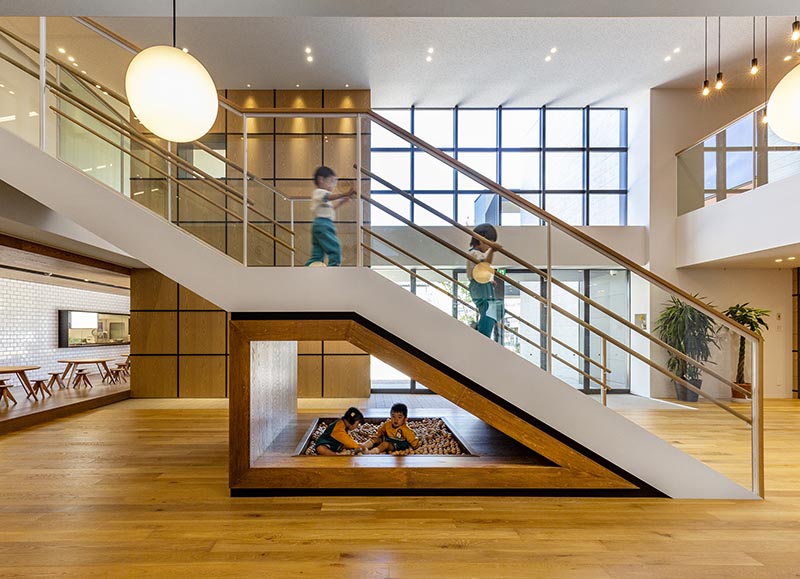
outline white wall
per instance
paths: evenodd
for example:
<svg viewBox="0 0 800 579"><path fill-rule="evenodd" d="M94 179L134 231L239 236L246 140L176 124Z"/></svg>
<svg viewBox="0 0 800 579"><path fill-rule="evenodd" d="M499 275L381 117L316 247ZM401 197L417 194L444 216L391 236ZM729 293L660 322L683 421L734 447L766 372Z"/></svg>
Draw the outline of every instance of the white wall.
<svg viewBox="0 0 800 579"><path fill-rule="evenodd" d="M251 439L250 458L251 464L262 455L279 434L295 417L297 410L297 341L265 341L263 342L251 342L250 361L250 393Z"/></svg>
<svg viewBox="0 0 800 579"><path fill-rule="evenodd" d="M47 372L64 370L64 365L57 361L64 358L115 357L122 359L129 354L129 346L111 346L88 348L58 348L58 309L64 309L118 313L129 313L130 297L104 293L0 278L0 365L28 365L41 366L40 370L29 372L30 376L45 376Z"/></svg>
<svg viewBox="0 0 800 579"><path fill-rule="evenodd" d="M656 89L651 91L650 212L650 269L687 291L704 296L720 310L736 303L750 302L751 306L773 310L773 323L778 312L784 319L791 318L791 280L789 271L725 269L677 269L677 169L676 152L696 142L759 104L763 92L756 90L727 90L721 95L705 100L694 90L672 89ZM791 397L791 336L787 325L774 323L765 335L765 397ZM654 396L674 395L674 391L667 378L654 374L650 392ZM665 297L662 291L651 292L651 318L657 316ZM718 355L717 371L731 372L730 353L726 351ZM713 380L708 385L713 388Z"/></svg>
<svg viewBox="0 0 800 579"><path fill-rule="evenodd" d="M800 243L800 229L797 225L800 212L800 200L797 193L800 188L800 175L795 175L775 182L766 184L752 191L729 197L721 202L681 215L677 223L677 266L692 266L726 258L794 245Z"/></svg>

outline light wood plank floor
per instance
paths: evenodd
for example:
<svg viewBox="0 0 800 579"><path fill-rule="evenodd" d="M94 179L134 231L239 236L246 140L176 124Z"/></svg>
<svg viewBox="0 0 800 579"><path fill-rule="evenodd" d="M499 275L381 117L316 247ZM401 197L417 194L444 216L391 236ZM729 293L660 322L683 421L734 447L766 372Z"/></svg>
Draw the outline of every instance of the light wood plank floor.
<svg viewBox="0 0 800 579"><path fill-rule="evenodd" d="M132 400L0 437L0 577L261 577L457 579L469 578L704 579L782 579L800 575L800 401L768 401L766 413L767 501L696 501L657 499L587 499L476 497L367 498L229 498L227 486L227 412L224 401L167 401ZM726 436L712 436L720 424L724 434L728 419L714 412L652 409L649 421L709 458L724 453ZM669 412L679 427L662 415Z"/></svg>

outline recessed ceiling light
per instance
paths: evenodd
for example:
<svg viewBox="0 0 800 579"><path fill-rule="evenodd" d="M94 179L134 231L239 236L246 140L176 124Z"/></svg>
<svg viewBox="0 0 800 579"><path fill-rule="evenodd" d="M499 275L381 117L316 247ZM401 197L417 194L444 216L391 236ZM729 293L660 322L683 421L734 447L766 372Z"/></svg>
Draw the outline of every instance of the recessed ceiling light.
<svg viewBox="0 0 800 579"><path fill-rule="evenodd" d="M426 58L427 63L432 61L432 58L429 54Z"/></svg>
<svg viewBox="0 0 800 579"><path fill-rule="evenodd" d="M102 88L101 87L101 85L97 84L94 86L98 89Z"/></svg>
<svg viewBox="0 0 800 579"><path fill-rule="evenodd" d="M85 75L86 74L87 74L85 70L81 70L81 73Z"/></svg>
<svg viewBox="0 0 800 579"><path fill-rule="evenodd" d="M87 279L82 280L85 282L89 282L91 280Z"/></svg>
<svg viewBox="0 0 800 579"><path fill-rule="evenodd" d="M103 91L103 94L107 96L108 96L109 93L107 91Z"/></svg>
<svg viewBox="0 0 800 579"><path fill-rule="evenodd" d="M299 84L294 85L297 87L295 88L300 88L301 85Z"/></svg>
<svg viewBox="0 0 800 579"><path fill-rule="evenodd" d="M557 47L553 47L550 49L550 53L552 54L555 54L557 51Z"/></svg>
<svg viewBox="0 0 800 579"><path fill-rule="evenodd" d="M665 62L667 62L671 61L672 57L668 55L664 59Z"/></svg>
<svg viewBox="0 0 800 579"><path fill-rule="evenodd" d="M185 53L189 53L189 51L188 47L183 47L182 50Z"/></svg>
<svg viewBox="0 0 800 579"><path fill-rule="evenodd" d="M796 257L792 256L793 257L788 257L787 259L788 261L792 261L796 259Z"/></svg>
<svg viewBox="0 0 800 579"><path fill-rule="evenodd" d="M788 56L785 56L783 60L786 62L787 61L791 60L792 56L790 55L786 55Z"/></svg>
<svg viewBox="0 0 800 579"><path fill-rule="evenodd" d="M71 62L75 62L75 58L74 57L70 55L69 57L68 55L68 61Z"/></svg>
<svg viewBox="0 0 800 579"><path fill-rule="evenodd" d="M676 47L673 51L674 54L676 54L680 53L681 49L680 47Z"/></svg>
<svg viewBox="0 0 800 579"><path fill-rule="evenodd" d="M306 58L307 62L312 63L314 59L312 55L308 55Z"/></svg>
<svg viewBox="0 0 800 579"><path fill-rule="evenodd" d="M10 93L8 94L15 95L15 92L12 90L7 91Z"/></svg>
<svg viewBox="0 0 800 579"><path fill-rule="evenodd" d="M350 85L346 83L344 86L346 87L344 88L349 88L350 86Z"/></svg>
<svg viewBox="0 0 800 579"><path fill-rule="evenodd" d="M246 86L247 88L251 88L251 84L249 83L247 83Z"/></svg>
<svg viewBox="0 0 800 579"><path fill-rule="evenodd" d="M59 53L64 54L66 53L66 50L64 48L60 47L59 46L58 51Z"/></svg>
<svg viewBox="0 0 800 579"><path fill-rule="evenodd" d="M434 53L434 49L433 47L429 47L427 51L429 55Z"/></svg>
<svg viewBox="0 0 800 579"><path fill-rule="evenodd" d="M310 54L312 51L311 47L306 47L305 49L305 53L308 54Z"/></svg>
<svg viewBox="0 0 800 579"><path fill-rule="evenodd" d="M74 67L78 67L78 63L77 62L73 62L72 64Z"/></svg>
<svg viewBox="0 0 800 579"><path fill-rule="evenodd" d="M0 84L0 88L5 88L5 85L4 84Z"/></svg>
<svg viewBox="0 0 800 579"><path fill-rule="evenodd" d="M774 260L777 263L779 263L783 261L782 257Z"/></svg>
<svg viewBox="0 0 800 579"><path fill-rule="evenodd" d="M549 55L547 55L544 60L547 62L550 62L552 59L553 58Z"/></svg>

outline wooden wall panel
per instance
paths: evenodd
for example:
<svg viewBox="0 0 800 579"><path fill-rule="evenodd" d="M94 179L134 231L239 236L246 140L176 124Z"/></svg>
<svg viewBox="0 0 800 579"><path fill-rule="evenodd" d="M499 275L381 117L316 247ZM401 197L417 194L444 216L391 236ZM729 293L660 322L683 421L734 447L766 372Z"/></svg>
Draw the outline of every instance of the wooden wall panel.
<svg viewBox="0 0 800 579"><path fill-rule="evenodd" d="M177 312L163 312L131 311L131 354L177 354Z"/></svg>
<svg viewBox="0 0 800 579"><path fill-rule="evenodd" d="M367 355L367 353L347 341L324 341L324 354L356 354Z"/></svg>
<svg viewBox="0 0 800 579"><path fill-rule="evenodd" d="M322 356L312 355L300 355L297 359L298 393L298 397L303 398L317 398L322 397ZM298 341L298 346L303 343Z"/></svg>
<svg viewBox="0 0 800 579"><path fill-rule="evenodd" d="M298 354L322 354L322 341L298 341Z"/></svg>
<svg viewBox="0 0 800 579"><path fill-rule="evenodd" d="M177 308L177 283L152 269L133 269L131 273L131 310L173 310Z"/></svg>
<svg viewBox="0 0 800 579"><path fill-rule="evenodd" d="M324 360L323 393L326 398L368 398L370 394L370 357L365 355L337 355L335 356L326 356Z"/></svg>
<svg viewBox="0 0 800 579"><path fill-rule="evenodd" d="M137 398L173 398L177 397L177 356L136 356L132 355L131 370L131 396Z"/></svg>
<svg viewBox="0 0 800 579"><path fill-rule="evenodd" d="M308 190L307 196L310 197L313 187L312 179L315 170L321 164L322 156L322 135L277 135L276 140L276 176L280 179L307 179L306 186Z"/></svg>
<svg viewBox="0 0 800 579"><path fill-rule="evenodd" d="M227 368L227 356L180 356L179 361L179 397L184 398L224 398L226 394Z"/></svg>
<svg viewBox="0 0 800 579"><path fill-rule="evenodd" d="M188 289L182 286L179 286L179 309L184 310L221 310L221 308Z"/></svg>
<svg viewBox="0 0 800 579"><path fill-rule="evenodd" d="M215 312L181 312L178 319L179 331L179 354L225 354L227 350L227 313L222 311Z"/></svg>

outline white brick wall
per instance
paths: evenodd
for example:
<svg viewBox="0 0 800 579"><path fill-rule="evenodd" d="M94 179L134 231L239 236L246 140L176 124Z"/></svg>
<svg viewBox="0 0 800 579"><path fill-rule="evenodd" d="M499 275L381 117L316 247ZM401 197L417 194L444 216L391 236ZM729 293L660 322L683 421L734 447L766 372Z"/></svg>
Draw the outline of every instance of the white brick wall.
<svg viewBox="0 0 800 579"><path fill-rule="evenodd" d="M64 364L58 364L57 360L65 358L116 357L123 358L129 354L129 345L91 348L58 348L58 309L121 313L130 313L130 298L126 296L0 278L0 366L13 365L28 365L41 366L40 370L29 372L29 376L46 377L46 372L63 370Z"/></svg>

